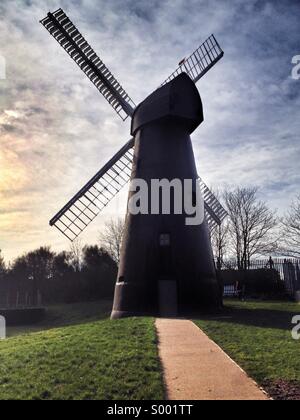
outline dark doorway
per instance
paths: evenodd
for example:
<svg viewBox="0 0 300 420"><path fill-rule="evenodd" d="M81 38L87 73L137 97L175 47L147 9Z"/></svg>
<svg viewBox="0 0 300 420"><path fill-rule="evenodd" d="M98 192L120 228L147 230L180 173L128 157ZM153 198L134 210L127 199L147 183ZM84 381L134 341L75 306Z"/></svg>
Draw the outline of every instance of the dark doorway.
<svg viewBox="0 0 300 420"><path fill-rule="evenodd" d="M159 280L159 309L161 317L176 317L178 314L178 307L177 288L177 284L176 280Z"/></svg>
<svg viewBox="0 0 300 420"><path fill-rule="evenodd" d="M159 308L160 316L165 317L173 317L177 316L178 310L177 283L174 277L172 270L172 257L171 238L170 234L166 233L161 233L159 239L160 259L159 282L158 286L159 296Z"/></svg>

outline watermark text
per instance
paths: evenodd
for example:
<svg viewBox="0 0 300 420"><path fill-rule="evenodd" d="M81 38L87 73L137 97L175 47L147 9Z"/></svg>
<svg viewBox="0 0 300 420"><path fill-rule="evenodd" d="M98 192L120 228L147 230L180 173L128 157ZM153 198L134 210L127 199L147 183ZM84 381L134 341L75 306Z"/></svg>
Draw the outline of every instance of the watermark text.
<svg viewBox="0 0 300 420"><path fill-rule="evenodd" d="M294 66L292 70L292 78L295 80L300 80L300 55L297 55L292 58L292 63Z"/></svg>
<svg viewBox="0 0 300 420"><path fill-rule="evenodd" d="M295 340L300 340L300 315L297 315L292 318L292 324L296 326L292 329L292 338Z"/></svg>
<svg viewBox="0 0 300 420"><path fill-rule="evenodd" d="M130 188L131 195L128 204L128 211L133 215L141 214L146 215L157 215L161 214L166 215L174 214L179 215L186 215L185 222L186 226L200 225L203 223L205 215L204 210L204 203L199 184L196 180L188 179L183 180L177 179L170 180L166 179L153 179L148 184L145 180L136 178L131 181Z"/></svg>

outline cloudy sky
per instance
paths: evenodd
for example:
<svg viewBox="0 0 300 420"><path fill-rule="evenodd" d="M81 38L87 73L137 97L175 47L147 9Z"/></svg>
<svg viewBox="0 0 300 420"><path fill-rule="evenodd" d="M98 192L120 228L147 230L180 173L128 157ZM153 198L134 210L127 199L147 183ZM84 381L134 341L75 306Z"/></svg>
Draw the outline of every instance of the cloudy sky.
<svg viewBox="0 0 300 420"><path fill-rule="evenodd" d="M225 57L198 84L204 105L205 121L193 136L193 140L199 173L210 186L257 185L263 198L281 214L299 191L300 181L299 161L300 157L300 80L292 80L292 57L300 54L300 1L228 0L69 0L51 1L33 0L0 0L0 78L6 61L6 80L0 80L0 246L7 260L38 246L47 244L58 250L70 246L58 232L48 226L48 221L71 197L129 138L129 122L123 123L86 77L64 51L39 23L46 13L62 7L137 104L164 80L176 68L179 61L190 53L213 32L216 36L225 52ZM121 194L83 236L83 242L94 242L105 220L125 212L126 204L126 190Z"/></svg>

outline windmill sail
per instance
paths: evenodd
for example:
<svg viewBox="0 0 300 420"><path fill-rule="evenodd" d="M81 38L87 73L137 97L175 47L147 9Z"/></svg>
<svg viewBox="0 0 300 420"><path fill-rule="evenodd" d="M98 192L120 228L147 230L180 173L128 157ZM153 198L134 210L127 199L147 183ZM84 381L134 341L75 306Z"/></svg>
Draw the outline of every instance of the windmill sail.
<svg viewBox="0 0 300 420"><path fill-rule="evenodd" d="M108 204L125 185L130 180L133 157L133 150L134 142L132 138L80 191L76 194L50 222L50 226L54 226L64 234L69 240L74 241Z"/></svg>
<svg viewBox="0 0 300 420"><path fill-rule="evenodd" d="M84 72L121 118L125 120L128 116L132 116L135 106L132 100L88 43L62 9L60 9L53 13L48 13L47 17L42 20L41 23L66 51L70 56Z"/></svg>
<svg viewBox="0 0 300 420"><path fill-rule="evenodd" d="M58 213L50 222L50 226L54 226L64 234L71 241L75 240L130 180L132 167L134 141L131 139L68 203ZM203 195L205 204L205 214L211 231L222 222L227 215L227 213L218 200L200 178L200 189Z"/></svg>
<svg viewBox="0 0 300 420"><path fill-rule="evenodd" d="M207 186L201 178L199 178L200 185L200 189L203 196L205 209L206 218L209 226L210 230L213 231L215 227L220 226L221 224L228 215L227 211L224 208L220 202L217 198Z"/></svg>
<svg viewBox="0 0 300 420"><path fill-rule="evenodd" d="M165 80L162 86L175 78L180 74L184 72L188 74L195 83L196 83L223 57L224 53L217 41L214 35L211 35L191 56L186 59L184 59L179 63L179 67Z"/></svg>

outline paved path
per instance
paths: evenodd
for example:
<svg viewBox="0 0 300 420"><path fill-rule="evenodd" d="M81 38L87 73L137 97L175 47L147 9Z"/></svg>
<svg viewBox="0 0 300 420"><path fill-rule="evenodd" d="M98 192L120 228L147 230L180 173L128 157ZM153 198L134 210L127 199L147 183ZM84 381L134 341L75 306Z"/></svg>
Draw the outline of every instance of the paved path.
<svg viewBox="0 0 300 420"><path fill-rule="evenodd" d="M187 320L173 319L157 319L156 324L159 340L159 352L164 370L164 376L167 392L167 398L170 400L268 400L268 398L253 380L249 378L243 370L231 359L191 321Z"/></svg>

